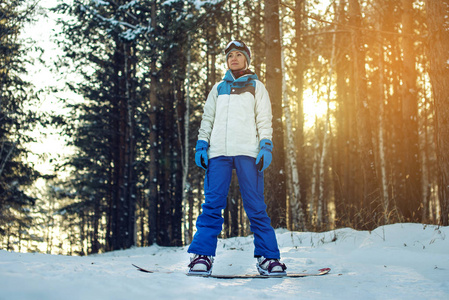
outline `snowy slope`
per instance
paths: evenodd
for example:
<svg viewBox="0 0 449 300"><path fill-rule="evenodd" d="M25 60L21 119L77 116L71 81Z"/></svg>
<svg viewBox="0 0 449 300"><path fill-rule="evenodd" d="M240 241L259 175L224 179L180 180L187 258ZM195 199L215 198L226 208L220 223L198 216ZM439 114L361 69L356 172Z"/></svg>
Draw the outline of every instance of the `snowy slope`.
<svg viewBox="0 0 449 300"><path fill-rule="evenodd" d="M12 253L0 249L0 300L39 299L196 299L411 299L449 299L449 227L426 226L419 224L396 224L378 228L371 232L366 232L343 229L322 233L300 233L281 230L276 231L283 258L290 272L313 271L322 267L332 267L331 273L322 277L238 280L229 280L189 277L185 275L189 258L185 248L170 248L153 246L84 257L73 257L37 254ZM255 261L252 257L253 246L252 236L220 240L213 271L217 274L256 273ZM161 272L150 274L136 271L132 263Z"/></svg>

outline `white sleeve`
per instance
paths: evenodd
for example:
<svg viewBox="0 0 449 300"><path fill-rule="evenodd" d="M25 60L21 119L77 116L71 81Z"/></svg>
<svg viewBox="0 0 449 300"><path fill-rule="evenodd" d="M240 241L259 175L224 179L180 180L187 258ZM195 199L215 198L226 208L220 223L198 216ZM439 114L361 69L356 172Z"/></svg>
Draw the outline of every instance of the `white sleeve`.
<svg viewBox="0 0 449 300"><path fill-rule="evenodd" d="M260 81L256 81L255 104L255 110L256 126L259 136L259 140L266 139L272 140L272 111L270 99L269 94L264 85Z"/></svg>
<svg viewBox="0 0 449 300"><path fill-rule="evenodd" d="M200 127L198 136L198 140L203 140L210 143L210 138L215 118L216 103L218 96L218 92L217 87L219 83L216 83L213 87L208 96L203 111L202 119Z"/></svg>

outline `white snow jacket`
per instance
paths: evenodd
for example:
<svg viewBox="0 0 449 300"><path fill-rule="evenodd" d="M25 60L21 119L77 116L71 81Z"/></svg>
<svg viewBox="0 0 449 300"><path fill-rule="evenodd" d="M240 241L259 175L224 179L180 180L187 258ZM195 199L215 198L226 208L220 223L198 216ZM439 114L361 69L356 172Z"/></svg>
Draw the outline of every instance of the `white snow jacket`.
<svg viewBox="0 0 449 300"><path fill-rule="evenodd" d="M209 143L208 156L210 158L221 156L234 156L243 155L256 158L259 152L259 142L263 139L267 139L272 140L272 115L271 104L268 92L263 84L258 79L256 74L248 74L235 79L231 71L228 70L222 81L214 85L208 96L206 101L198 138Z"/></svg>

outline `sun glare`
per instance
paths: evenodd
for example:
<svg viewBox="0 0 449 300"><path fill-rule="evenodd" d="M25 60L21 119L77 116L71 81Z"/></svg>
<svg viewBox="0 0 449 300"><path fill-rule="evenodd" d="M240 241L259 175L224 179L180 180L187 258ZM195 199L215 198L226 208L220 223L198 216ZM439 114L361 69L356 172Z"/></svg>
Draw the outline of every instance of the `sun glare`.
<svg viewBox="0 0 449 300"><path fill-rule="evenodd" d="M311 128L314 126L316 118L320 119L325 117L327 110L327 102L318 98L317 92L307 88L304 92L303 98L304 124L305 128Z"/></svg>

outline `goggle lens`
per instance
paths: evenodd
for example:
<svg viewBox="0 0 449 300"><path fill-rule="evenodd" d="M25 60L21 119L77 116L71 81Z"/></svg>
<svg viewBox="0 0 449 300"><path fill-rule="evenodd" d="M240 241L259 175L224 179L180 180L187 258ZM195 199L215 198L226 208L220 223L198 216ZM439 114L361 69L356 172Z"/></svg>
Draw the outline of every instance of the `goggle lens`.
<svg viewBox="0 0 449 300"><path fill-rule="evenodd" d="M232 41L226 46L225 53L225 54L229 54L227 53L230 52L231 49L235 49L247 52L248 53L249 53L249 49L247 48L245 44L239 41Z"/></svg>
<svg viewBox="0 0 449 300"><path fill-rule="evenodd" d="M228 48L229 50L230 46L234 45L238 47L244 47L244 44L239 41L231 41L231 43L230 41L226 47L227 50Z"/></svg>

